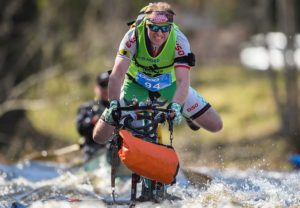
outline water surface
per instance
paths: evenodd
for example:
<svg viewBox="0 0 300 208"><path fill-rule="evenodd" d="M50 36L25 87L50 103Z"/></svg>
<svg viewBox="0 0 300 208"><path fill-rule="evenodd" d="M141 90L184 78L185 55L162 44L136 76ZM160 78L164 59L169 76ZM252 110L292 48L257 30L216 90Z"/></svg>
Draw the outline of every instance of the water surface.
<svg viewBox="0 0 300 208"><path fill-rule="evenodd" d="M0 165L0 208L11 208L13 203L16 202L21 206L33 208L82 207L107 207L100 201L104 198L109 198L111 193L110 184L110 168L100 159L96 162L102 164L99 168L93 169L87 166L71 168L66 165L51 163L31 161L26 161L13 165ZM135 207L235 207L300 207L300 174L298 171L288 172L269 172L261 170L252 170L243 171L235 169L214 169L206 167L192 167L193 171L209 175L213 180L205 186L202 184L192 184L182 178L178 178L178 183L168 189L168 193L179 197L183 200L169 201L165 201L159 204L145 203L140 203ZM127 179L118 179L116 188L120 198L129 198L131 182ZM127 206L113 206L116 207L129 207Z"/></svg>

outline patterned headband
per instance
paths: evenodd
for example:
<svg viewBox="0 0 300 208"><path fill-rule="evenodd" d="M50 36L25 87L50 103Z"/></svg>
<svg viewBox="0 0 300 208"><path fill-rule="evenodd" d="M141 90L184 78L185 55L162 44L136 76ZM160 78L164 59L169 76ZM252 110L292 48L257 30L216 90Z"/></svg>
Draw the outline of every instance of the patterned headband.
<svg viewBox="0 0 300 208"><path fill-rule="evenodd" d="M147 19L153 23L173 23L173 19L174 13L171 9L170 11L149 11L145 13L148 14L153 14L148 16L153 16L148 18Z"/></svg>

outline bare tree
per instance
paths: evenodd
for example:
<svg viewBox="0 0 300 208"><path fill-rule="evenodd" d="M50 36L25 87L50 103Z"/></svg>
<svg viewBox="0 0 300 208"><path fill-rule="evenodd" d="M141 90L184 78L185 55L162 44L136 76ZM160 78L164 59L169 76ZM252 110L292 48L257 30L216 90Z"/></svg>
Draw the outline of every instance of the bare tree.
<svg viewBox="0 0 300 208"><path fill-rule="evenodd" d="M257 0L254 9L255 17L257 22L261 22L257 26L257 30L265 34L274 30L282 31L287 37L287 46L283 51L285 63L283 74L283 79L284 83L283 88L280 83L282 72L279 72L273 69L271 64L269 64L268 73L270 79L271 87L278 114L280 119L280 131L290 139L292 144L300 151L300 142L299 138L300 134L299 125L298 82L298 75L297 68L294 61L293 56L295 48L294 47L294 39L296 31L295 2L294 0ZM272 16L271 14L275 14L277 22L271 22ZM268 50L269 46L266 41L264 45Z"/></svg>
<svg viewBox="0 0 300 208"><path fill-rule="evenodd" d="M298 91L298 75L297 68L295 64L293 56L295 49L294 41L296 24L295 11L295 0L287 0L283 1L277 0L279 10L279 14L281 21L280 25L282 29L287 36L287 46L284 51L285 69L285 100L286 100L284 108L282 109L285 120L284 127L285 131L284 133L288 135L296 145L299 150L300 148L300 142L299 138L300 134L299 125L299 120Z"/></svg>

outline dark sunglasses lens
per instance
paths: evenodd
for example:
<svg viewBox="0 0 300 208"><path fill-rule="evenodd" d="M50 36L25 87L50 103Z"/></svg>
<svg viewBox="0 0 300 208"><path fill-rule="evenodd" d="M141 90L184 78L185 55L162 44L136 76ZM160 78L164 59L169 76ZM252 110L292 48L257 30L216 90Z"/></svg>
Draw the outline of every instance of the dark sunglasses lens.
<svg viewBox="0 0 300 208"><path fill-rule="evenodd" d="M170 26L168 25L164 25L166 26L161 26L160 28L162 32L169 32L170 30Z"/></svg>
<svg viewBox="0 0 300 208"><path fill-rule="evenodd" d="M154 24L150 25L149 26L150 30L154 32L158 32L158 31L160 27L157 25L152 25Z"/></svg>

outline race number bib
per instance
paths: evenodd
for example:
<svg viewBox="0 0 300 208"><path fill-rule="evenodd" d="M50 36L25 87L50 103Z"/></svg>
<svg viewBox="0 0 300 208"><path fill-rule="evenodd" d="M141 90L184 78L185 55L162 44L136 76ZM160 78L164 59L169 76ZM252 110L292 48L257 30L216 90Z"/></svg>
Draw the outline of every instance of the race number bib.
<svg viewBox="0 0 300 208"><path fill-rule="evenodd" d="M155 92L167 87L171 85L172 84L172 80L171 73L169 73L157 76L158 77L150 77L140 72L138 72L136 79L137 82L146 88L150 91Z"/></svg>

